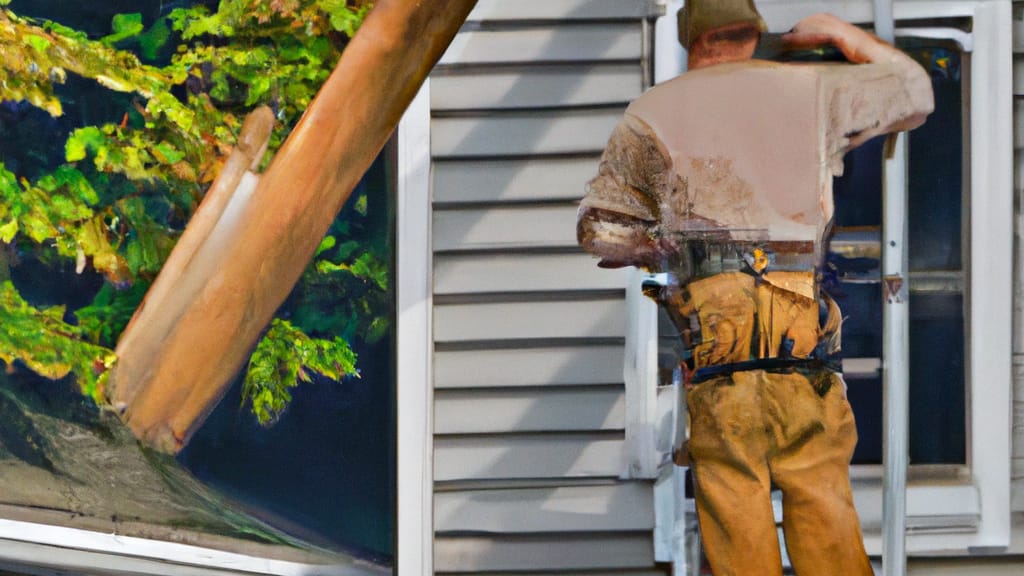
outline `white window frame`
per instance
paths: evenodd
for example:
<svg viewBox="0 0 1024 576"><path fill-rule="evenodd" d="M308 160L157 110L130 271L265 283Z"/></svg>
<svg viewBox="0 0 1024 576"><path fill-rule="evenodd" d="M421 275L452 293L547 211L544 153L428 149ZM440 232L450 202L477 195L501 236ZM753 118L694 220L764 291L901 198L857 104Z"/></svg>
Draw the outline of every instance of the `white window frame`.
<svg viewBox="0 0 1024 576"><path fill-rule="evenodd" d="M165 576L213 576L263 574L286 576L380 576L393 573L402 576L421 576L432 573L432 451L431 318L429 87L426 83L409 107L398 126L396 227L397 273L396 316L397 489L394 569L381 569L357 560L345 566L324 566L271 559L191 545L0 518L0 568L28 569L37 574L65 574L71 572Z"/></svg>
<svg viewBox="0 0 1024 576"><path fill-rule="evenodd" d="M1011 498L1010 479L1013 376L1012 371L1013 170L1011 9L1010 0L897 0L893 6L898 35L925 36L931 32L900 27L901 22L925 19L971 17L972 30L957 37L971 55L969 126L970 142L970 255L965 296L968 302L967 349L967 475L920 478L912 466L907 492L908 554L995 553L1006 550L1011 540ZM772 32L785 32L804 16L828 11L849 22L870 23L873 19L873 3L869 0L759 0L758 7ZM881 554L881 467L852 467L851 472L856 502L861 518L869 554ZM656 308L635 289L628 292L633 330L627 337L627 346L635 347L631 357L647 360L637 374L656 374L656 325ZM656 61L678 59L674 38L657 37ZM658 457L650 447L638 456L647 469L657 465ZM632 394L647 396L646 404L656 403L654 386L647 384ZM670 530L672 510L664 510L662 530ZM639 286L642 274L632 283ZM659 76L667 71L658 66Z"/></svg>
<svg viewBox="0 0 1024 576"><path fill-rule="evenodd" d="M397 517L396 521L395 560L398 576L420 576L433 573L433 395L432 280L430 134L430 82L428 78L405 113L398 127L397 238L397 373Z"/></svg>

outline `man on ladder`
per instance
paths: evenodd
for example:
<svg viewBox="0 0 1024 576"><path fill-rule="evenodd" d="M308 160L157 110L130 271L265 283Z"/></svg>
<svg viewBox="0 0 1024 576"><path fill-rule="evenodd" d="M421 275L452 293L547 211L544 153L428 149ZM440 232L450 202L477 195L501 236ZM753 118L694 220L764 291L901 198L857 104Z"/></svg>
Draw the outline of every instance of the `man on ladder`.
<svg viewBox="0 0 1024 576"><path fill-rule="evenodd" d="M688 0L679 34L688 50L688 73L655 87L632 103L613 133L579 211L577 234L582 247L602 258L601 266L634 265L654 272L668 272L673 282L653 296L668 310L691 354L684 366L691 429L689 446L700 527L706 553L716 576L781 575L781 558L769 493L774 484L783 491L783 523L789 555L798 576L872 575L852 498L847 468L856 442L856 430L840 372L840 311L818 285L832 217L832 177L842 173L844 153L875 136L918 127L933 108L930 78L913 60L883 41L830 15L815 15L799 22L783 40L793 47L836 46L852 64L781 64L751 59L764 24L751 0Z"/></svg>

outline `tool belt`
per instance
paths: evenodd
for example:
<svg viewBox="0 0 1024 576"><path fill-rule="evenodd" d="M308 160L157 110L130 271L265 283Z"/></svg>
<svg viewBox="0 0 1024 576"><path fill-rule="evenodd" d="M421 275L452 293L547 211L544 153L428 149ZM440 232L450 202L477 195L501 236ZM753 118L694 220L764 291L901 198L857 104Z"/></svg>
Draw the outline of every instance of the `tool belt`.
<svg viewBox="0 0 1024 576"><path fill-rule="evenodd" d="M687 386L739 371L756 370L786 373L796 371L815 376L814 381L831 382L830 378L820 379L817 375L840 372L841 316L837 305L823 293L819 296L813 271L768 271L758 273L748 270L724 272L690 282L687 286L663 289L656 297L670 314L690 355L682 365Z"/></svg>

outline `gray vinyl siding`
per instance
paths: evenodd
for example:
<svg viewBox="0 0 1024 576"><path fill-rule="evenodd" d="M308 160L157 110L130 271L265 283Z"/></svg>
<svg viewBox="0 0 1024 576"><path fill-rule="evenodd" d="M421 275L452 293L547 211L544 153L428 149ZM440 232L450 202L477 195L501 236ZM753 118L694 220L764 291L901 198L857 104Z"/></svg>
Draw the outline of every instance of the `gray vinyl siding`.
<svg viewBox="0 0 1024 576"><path fill-rule="evenodd" d="M1024 512L1024 336L1024 330L1020 325L1024 318L1024 280L1021 276L1024 271L1024 241L1022 241L1024 220L1021 213L1024 202L1024 2L1014 2L1014 36L1013 41L1014 63L1014 181L1016 203L1016 271L1014 297L1015 319L1016 323L1015 330L1013 379L1014 387L1012 453L1011 471L1012 477L1012 509L1016 512Z"/></svg>
<svg viewBox="0 0 1024 576"><path fill-rule="evenodd" d="M576 205L597 168L600 153L627 103L643 92L651 32L643 18L652 14L654 3L641 0L481 0L431 78L432 234L434 309L434 568L436 574L658 575L653 552L653 487L649 481L619 481L627 466L624 361L626 272L598 269L595 259L579 250L575 237Z"/></svg>

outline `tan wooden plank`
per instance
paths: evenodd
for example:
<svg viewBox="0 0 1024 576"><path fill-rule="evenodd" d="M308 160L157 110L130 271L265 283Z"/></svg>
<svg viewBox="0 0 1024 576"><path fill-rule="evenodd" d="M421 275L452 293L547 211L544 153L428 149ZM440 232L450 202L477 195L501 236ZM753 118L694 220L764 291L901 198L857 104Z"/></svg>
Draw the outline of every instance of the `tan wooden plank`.
<svg viewBox="0 0 1024 576"><path fill-rule="evenodd" d="M551 20L566 21L602 19L639 19L660 14L665 11L656 1L648 0L481 0L470 14L467 21L480 21Z"/></svg>
<svg viewBox="0 0 1024 576"><path fill-rule="evenodd" d="M433 119L431 123L431 151L434 158L457 157L486 157L589 153L598 154L603 150L614 127L623 115L621 109L616 107L589 110L512 112L490 113L486 115L442 117Z"/></svg>
<svg viewBox="0 0 1024 576"><path fill-rule="evenodd" d="M450 73L435 73L431 80L431 108L436 111L479 109L506 109L539 108L627 103L641 94L643 89L643 70L637 64L610 64L505 68L476 68Z"/></svg>
<svg viewBox="0 0 1024 576"><path fill-rule="evenodd" d="M435 387L439 389L477 387L500 387L563 385L609 384L622 383L623 373L624 350L622 345L604 345L600 346L571 346L486 350L440 350L435 353L434 366Z"/></svg>
<svg viewBox="0 0 1024 576"><path fill-rule="evenodd" d="M629 278L628 269L613 269L599 268L595 257L582 253L558 253L554 254L522 254L504 255L482 254L440 254L434 257L434 294L464 294L485 293L584 290L606 290L625 289Z"/></svg>
<svg viewBox="0 0 1024 576"><path fill-rule="evenodd" d="M625 396L622 386L603 386L536 389L459 389L437 390L435 394L434 412L435 434L457 434L519 432L551 432L605 430L624 430Z"/></svg>
<svg viewBox="0 0 1024 576"><path fill-rule="evenodd" d="M590 157L478 160L439 160L434 163L433 182L434 204L457 203L527 202L531 201L578 200L584 195L586 183L597 174L599 154Z"/></svg>
<svg viewBox="0 0 1024 576"><path fill-rule="evenodd" d="M505 207L476 209L434 210L432 223L433 239L433 250L440 251L495 249L543 248L577 248L576 229L577 207L571 204L518 207Z"/></svg>
<svg viewBox="0 0 1024 576"><path fill-rule="evenodd" d="M516 302L448 304L436 305L434 313L434 336L436 342L449 342L495 340L520 340L542 338L580 338L623 337L625 330L625 315L624 302L620 299L600 299L594 300Z"/></svg>
<svg viewBox="0 0 1024 576"><path fill-rule="evenodd" d="M620 434L592 433L588 434L559 434L435 437L434 466L435 481L535 478L616 477L622 473L625 457L624 440Z"/></svg>
<svg viewBox="0 0 1024 576"><path fill-rule="evenodd" d="M628 60L640 61L642 54L642 40L641 23L636 22L560 25L556 24L530 25L512 28L492 29L469 29L458 33L438 65L530 62L580 62Z"/></svg>
<svg viewBox="0 0 1024 576"><path fill-rule="evenodd" d="M653 542L651 533L624 533L620 534L564 534L521 536L473 536L437 537L434 547L434 568L437 573L447 573L528 570L586 570L591 575L590 569L601 571L635 568L654 568Z"/></svg>
<svg viewBox="0 0 1024 576"><path fill-rule="evenodd" d="M654 530L653 482L627 482L596 486L571 486L554 488L478 490L436 493L434 500L435 532L482 533L618 532Z"/></svg>

